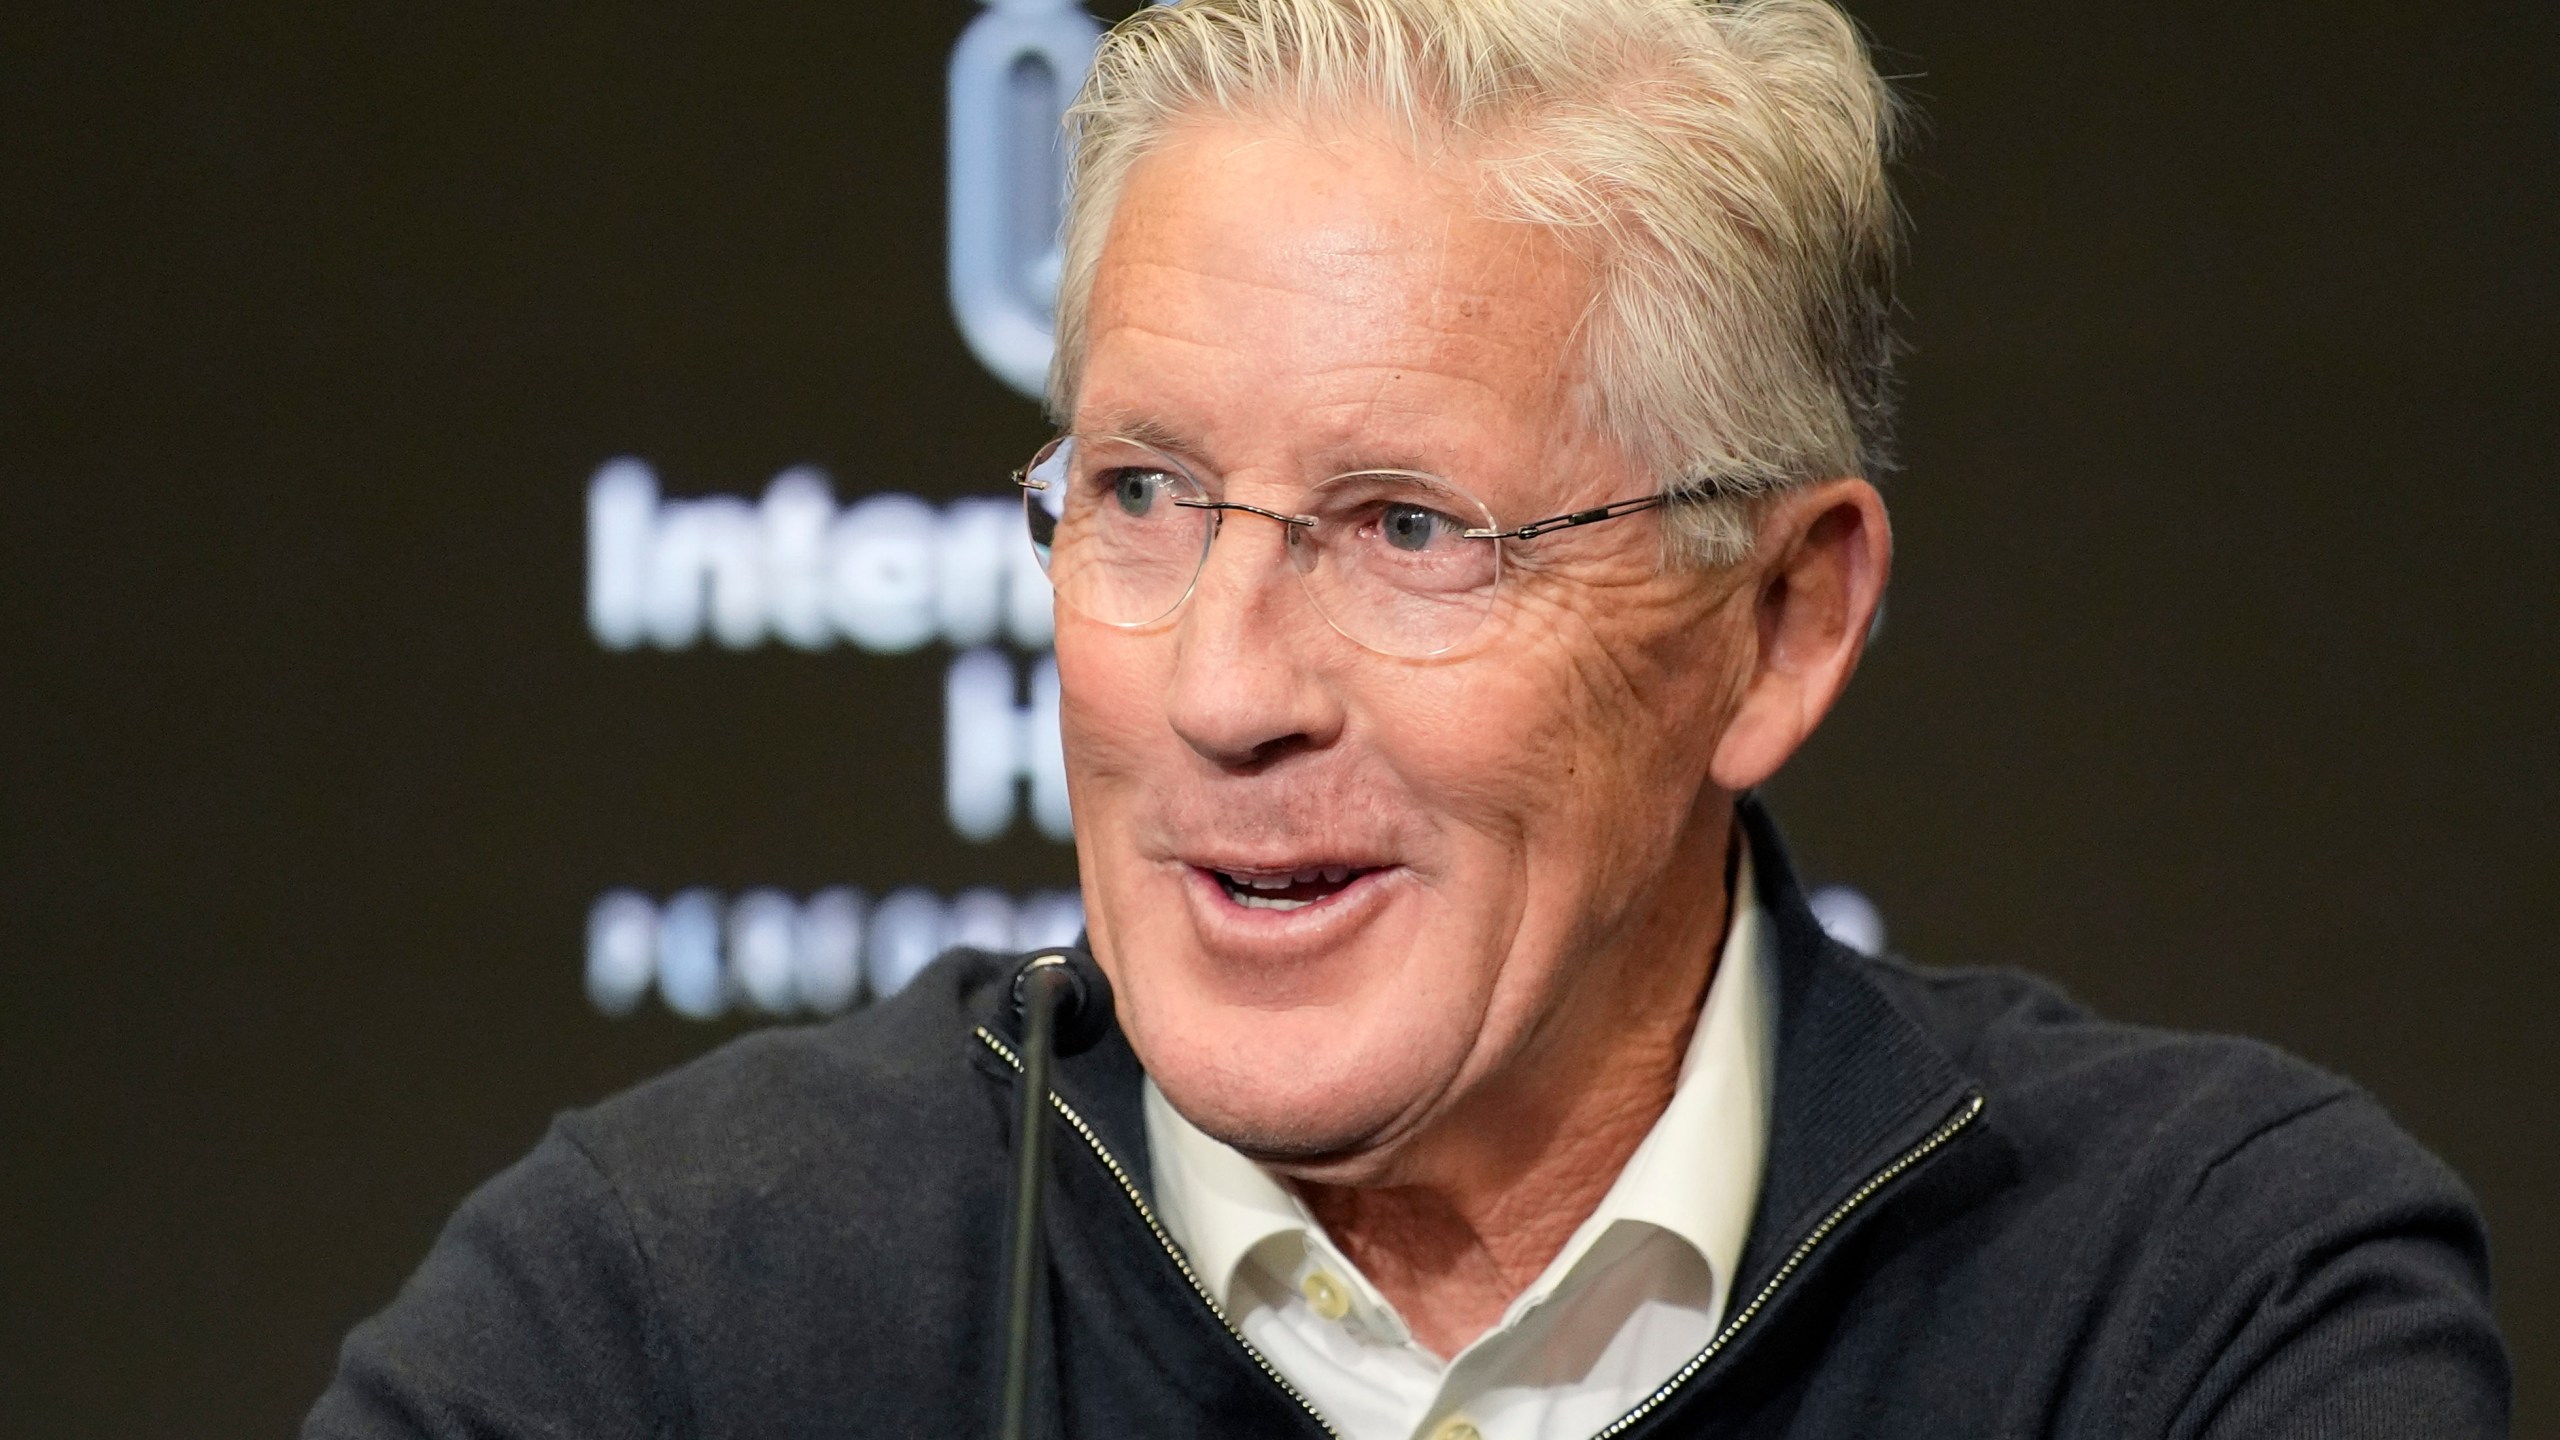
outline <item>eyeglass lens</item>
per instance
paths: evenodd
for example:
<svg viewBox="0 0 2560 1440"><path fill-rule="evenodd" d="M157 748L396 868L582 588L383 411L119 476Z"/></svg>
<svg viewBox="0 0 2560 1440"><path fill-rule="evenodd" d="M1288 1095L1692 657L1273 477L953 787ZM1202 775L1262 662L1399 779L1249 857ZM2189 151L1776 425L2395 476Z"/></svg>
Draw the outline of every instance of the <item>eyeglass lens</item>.
<svg viewBox="0 0 2560 1440"><path fill-rule="evenodd" d="M1347 638L1385 654L1419 658L1446 652L1475 631L1491 608L1502 566L1498 542L1463 533L1494 527L1483 503L1435 477L1397 470L1336 476L1306 493L1297 512L1315 523L1287 525L1288 553L1307 595L1324 618ZM1225 511L1187 465L1147 445L1109 436L1068 436L1046 447L1024 474L1030 533L1060 598L1080 614L1113 626L1139 628L1167 618L1194 589Z"/></svg>

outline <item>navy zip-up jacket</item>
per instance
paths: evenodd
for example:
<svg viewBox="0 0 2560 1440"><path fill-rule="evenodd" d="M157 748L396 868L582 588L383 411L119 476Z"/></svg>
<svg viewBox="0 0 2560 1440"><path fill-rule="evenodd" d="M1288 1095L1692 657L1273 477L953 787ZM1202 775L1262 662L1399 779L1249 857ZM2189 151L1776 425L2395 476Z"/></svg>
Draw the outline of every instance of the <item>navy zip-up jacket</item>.
<svg viewBox="0 0 2560 1440"><path fill-rule="evenodd" d="M1767 816L1744 806L1779 952L1777 1079L1766 1178L1721 1335L1608 1435L1956 1440L1960 1437L2485 1437L2506 1435L2511 1376L2491 1314L2482 1222L2460 1182L2351 1085L2260 1044L2105 1024L2039 982L2009 973L1929 970L1859 957L1828 940L1808 911ZM408 1437L965 1437L993 1430L1013 1066L995 1011L1009 961L958 951L889 1001L826 1025L763 1032L556 1125L530 1156L470 1197L394 1304L351 1334L306 1440ZM1035 1411L1065 1437L1323 1436L1323 1422L1225 1323L1151 1213L1137 1059L1117 1035L1059 1067L1046 1305Z"/></svg>

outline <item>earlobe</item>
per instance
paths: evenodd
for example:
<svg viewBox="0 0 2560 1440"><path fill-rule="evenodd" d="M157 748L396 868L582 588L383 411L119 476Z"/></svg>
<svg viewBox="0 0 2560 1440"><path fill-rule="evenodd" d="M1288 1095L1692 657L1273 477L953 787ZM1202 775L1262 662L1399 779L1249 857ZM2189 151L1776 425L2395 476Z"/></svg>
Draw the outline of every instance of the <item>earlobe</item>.
<svg viewBox="0 0 2560 1440"><path fill-rule="evenodd" d="M1763 518L1756 544L1760 572L1754 595L1754 663L1709 767L1714 783L1732 793L1763 784L1802 746L1836 701L1858 664L1889 573L1892 543L1880 495L1864 480L1849 479L1805 487L1777 502Z"/></svg>

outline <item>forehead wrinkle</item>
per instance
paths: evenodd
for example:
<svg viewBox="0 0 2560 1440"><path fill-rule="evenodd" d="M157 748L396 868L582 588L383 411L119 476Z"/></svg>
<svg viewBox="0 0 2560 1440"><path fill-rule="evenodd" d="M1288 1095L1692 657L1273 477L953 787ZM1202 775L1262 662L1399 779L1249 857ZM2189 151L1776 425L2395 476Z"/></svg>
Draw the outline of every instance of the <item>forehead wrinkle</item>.
<svg viewBox="0 0 2560 1440"><path fill-rule="evenodd" d="M1390 388L1393 381L1415 373L1408 366L1391 372L1360 393L1321 403L1298 420L1303 450L1323 464L1338 469L1403 469L1433 473L1454 481L1460 478L1453 471L1478 468L1461 452L1488 438L1474 425L1452 433L1468 406L1457 394L1506 400L1494 387L1471 377L1433 373L1431 378L1455 389L1443 392L1444 403L1426 403L1421 396Z"/></svg>
<svg viewBox="0 0 2560 1440"><path fill-rule="evenodd" d="M1320 401L1308 414L1325 445L1357 447L1376 426L1357 418L1317 421L1314 417L1351 410L1399 412L1436 423L1473 402L1507 408L1524 398L1484 377L1482 367L1459 360L1456 349L1497 347L1500 341L1480 335L1442 335L1428 338L1416 355L1371 358L1379 347L1367 345L1355 359L1308 353L1305 346L1259 347L1266 364L1284 354L1291 370L1324 381L1323 388L1355 390L1355 394ZM1120 320L1095 336L1095 351L1135 336L1176 350L1222 354L1240 349L1221 340L1198 338L1132 320ZM1139 416L1141 410L1124 402L1095 401L1090 388L1079 404L1078 428L1101 429ZM1157 410L1176 408L1179 385L1153 393L1143 408L1155 419ZM1391 418L1387 427L1400 437L1410 437L1411 423ZM1428 402L1414 391L1427 387L1441 391ZM1095 367L1096 375L1109 375L1108 367Z"/></svg>
<svg viewBox="0 0 2560 1440"><path fill-rule="evenodd" d="M1215 306L1228 322L1203 321L1193 329L1211 333L1181 333L1135 317L1114 284L1099 305L1090 350L1101 351L1112 339L1135 335L1176 346L1289 358L1300 371L1438 371L1450 357L1449 341L1483 339L1455 334L1456 326L1422 310L1426 302L1410 293L1414 287L1384 281L1366 288L1382 298L1380 303L1363 303L1341 291L1162 262L1130 261L1128 269L1168 272L1183 278L1162 289L1241 290L1271 299L1271 306ZM1426 321L1403 334L1377 335L1359 324L1344 325L1344 314L1364 318L1377 315L1391 296L1402 319ZM1142 293L1143 282L1133 274L1125 283L1132 294ZM1352 355L1335 354L1347 340L1361 347ZM1379 356L1380 350L1404 350L1406 354ZM1308 314L1310 300L1319 312Z"/></svg>
<svg viewBox="0 0 2560 1440"><path fill-rule="evenodd" d="M1394 308L1438 330L1498 309L1511 319L1518 307L1500 302L1526 290L1533 309L1544 279L1562 273L1588 284L1588 276L1560 239L1534 224L1489 217L1466 179L1396 153L1392 156L1411 181L1391 198L1378 195L1374 176L1324 174L1278 198L1286 208L1276 224L1242 225L1217 206L1129 204L1147 185L1135 175L1102 256L1105 270L1171 269L1212 281L1317 301L1334 310ZM1194 143L1156 151L1140 169L1208 162L1231 173L1234 162L1272 143L1273 135L1222 126L1185 137ZM1291 244L1273 247L1274 233L1288 233ZM1562 321L1568 334L1577 315L1566 314ZM1574 313L1584 308L1579 299L1563 308ZM1314 146L1321 153L1341 154L1334 146Z"/></svg>
<svg viewBox="0 0 2560 1440"><path fill-rule="evenodd" d="M1114 416L1113 392L1181 429L1211 422L1221 431L1279 420L1268 440L1305 468L1407 468L1442 473L1494 499L1505 458L1536 451L1529 469L1549 476L1579 413L1568 392L1575 360L1570 347L1598 286L1559 239L1535 225L1486 217L1463 179L1402 156L1410 181L1382 183L1355 164L1272 194L1280 215L1268 224L1206 201L1252 153L1273 154L1280 136L1227 130L1227 144L1201 132L1141 163L1171 171L1133 178L1097 277L1089 355L1136 340L1121 364L1087 369L1089 383L1107 367L1120 381L1098 396ZM1230 414L1223 391L1245 391L1292 408L1277 418L1267 408ZM1197 438L1222 450L1238 436L1203 434ZM1161 394L1130 394L1130 384L1159 387Z"/></svg>
<svg viewBox="0 0 2560 1440"><path fill-rule="evenodd" d="M1197 261L1126 256L1126 252L1107 252L1096 285L1095 314L1106 319L1117 311L1120 288L1134 288L1140 282L1111 274L1114 269L1130 272L1160 271L1216 286L1226 286L1264 293L1288 302L1312 299L1333 304L1335 308L1362 308L1323 289L1312 289L1281 279L1262 279L1234 270L1206 266Z"/></svg>
<svg viewBox="0 0 2560 1440"><path fill-rule="evenodd" d="M1169 215L1130 215L1104 249L1104 272L1171 271L1196 283L1232 287L1367 316L1391 310L1428 331L1484 330L1487 315L1514 322L1523 308L1534 310L1558 266L1579 270L1559 242L1534 225L1485 218L1452 194L1441 204L1415 207L1440 212L1417 225L1410 209L1386 215L1334 215L1311 219L1276 256L1268 243L1269 229L1239 230L1205 208L1176 207ZM1578 297L1564 308L1563 327L1543 326L1557 342L1569 336L1588 297ZM1114 309L1121 285L1097 282L1097 314ZM1178 260L1153 253L1157 247L1178 249ZM1488 242L1469 247L1462 229Z"/></svg>
<svg viewBox="0 0 2560 1440"><path fill-rule="evenodd" d="M1453 383L1506 409L1550 399L1561 387L1570 363L1564 347L1571 330L1547 324L1519 324L1524 312L1533 317L1541 308L1543 286L1519 287L1483 273L1489 266L1471 263L1460 276L1458 258L1442 250L1427 273L1395 288L1404 325L1388 336L1321 332L1338 345L1361 345L1360 354L1326 363L1325 368L1367 384L1369 401L1384 405L1397 384L1415 377ZM1406 353L1378 355L1382 348Z"/></svg>

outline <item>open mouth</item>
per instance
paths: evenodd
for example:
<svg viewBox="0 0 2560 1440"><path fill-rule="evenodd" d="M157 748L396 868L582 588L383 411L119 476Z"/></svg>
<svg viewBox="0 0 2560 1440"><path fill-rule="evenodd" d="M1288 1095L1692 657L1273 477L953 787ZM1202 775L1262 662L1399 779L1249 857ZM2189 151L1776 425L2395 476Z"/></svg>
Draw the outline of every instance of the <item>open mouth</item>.
<svg viewBox="0 0 2560 1440"><path fill-rule="evenodd" d="M1297 910L1335 897L1375 871L1373 867L1342 865L1318 865L1287 871L1236 871L1203 868L1233 902L1246 909Z"/></svg>

